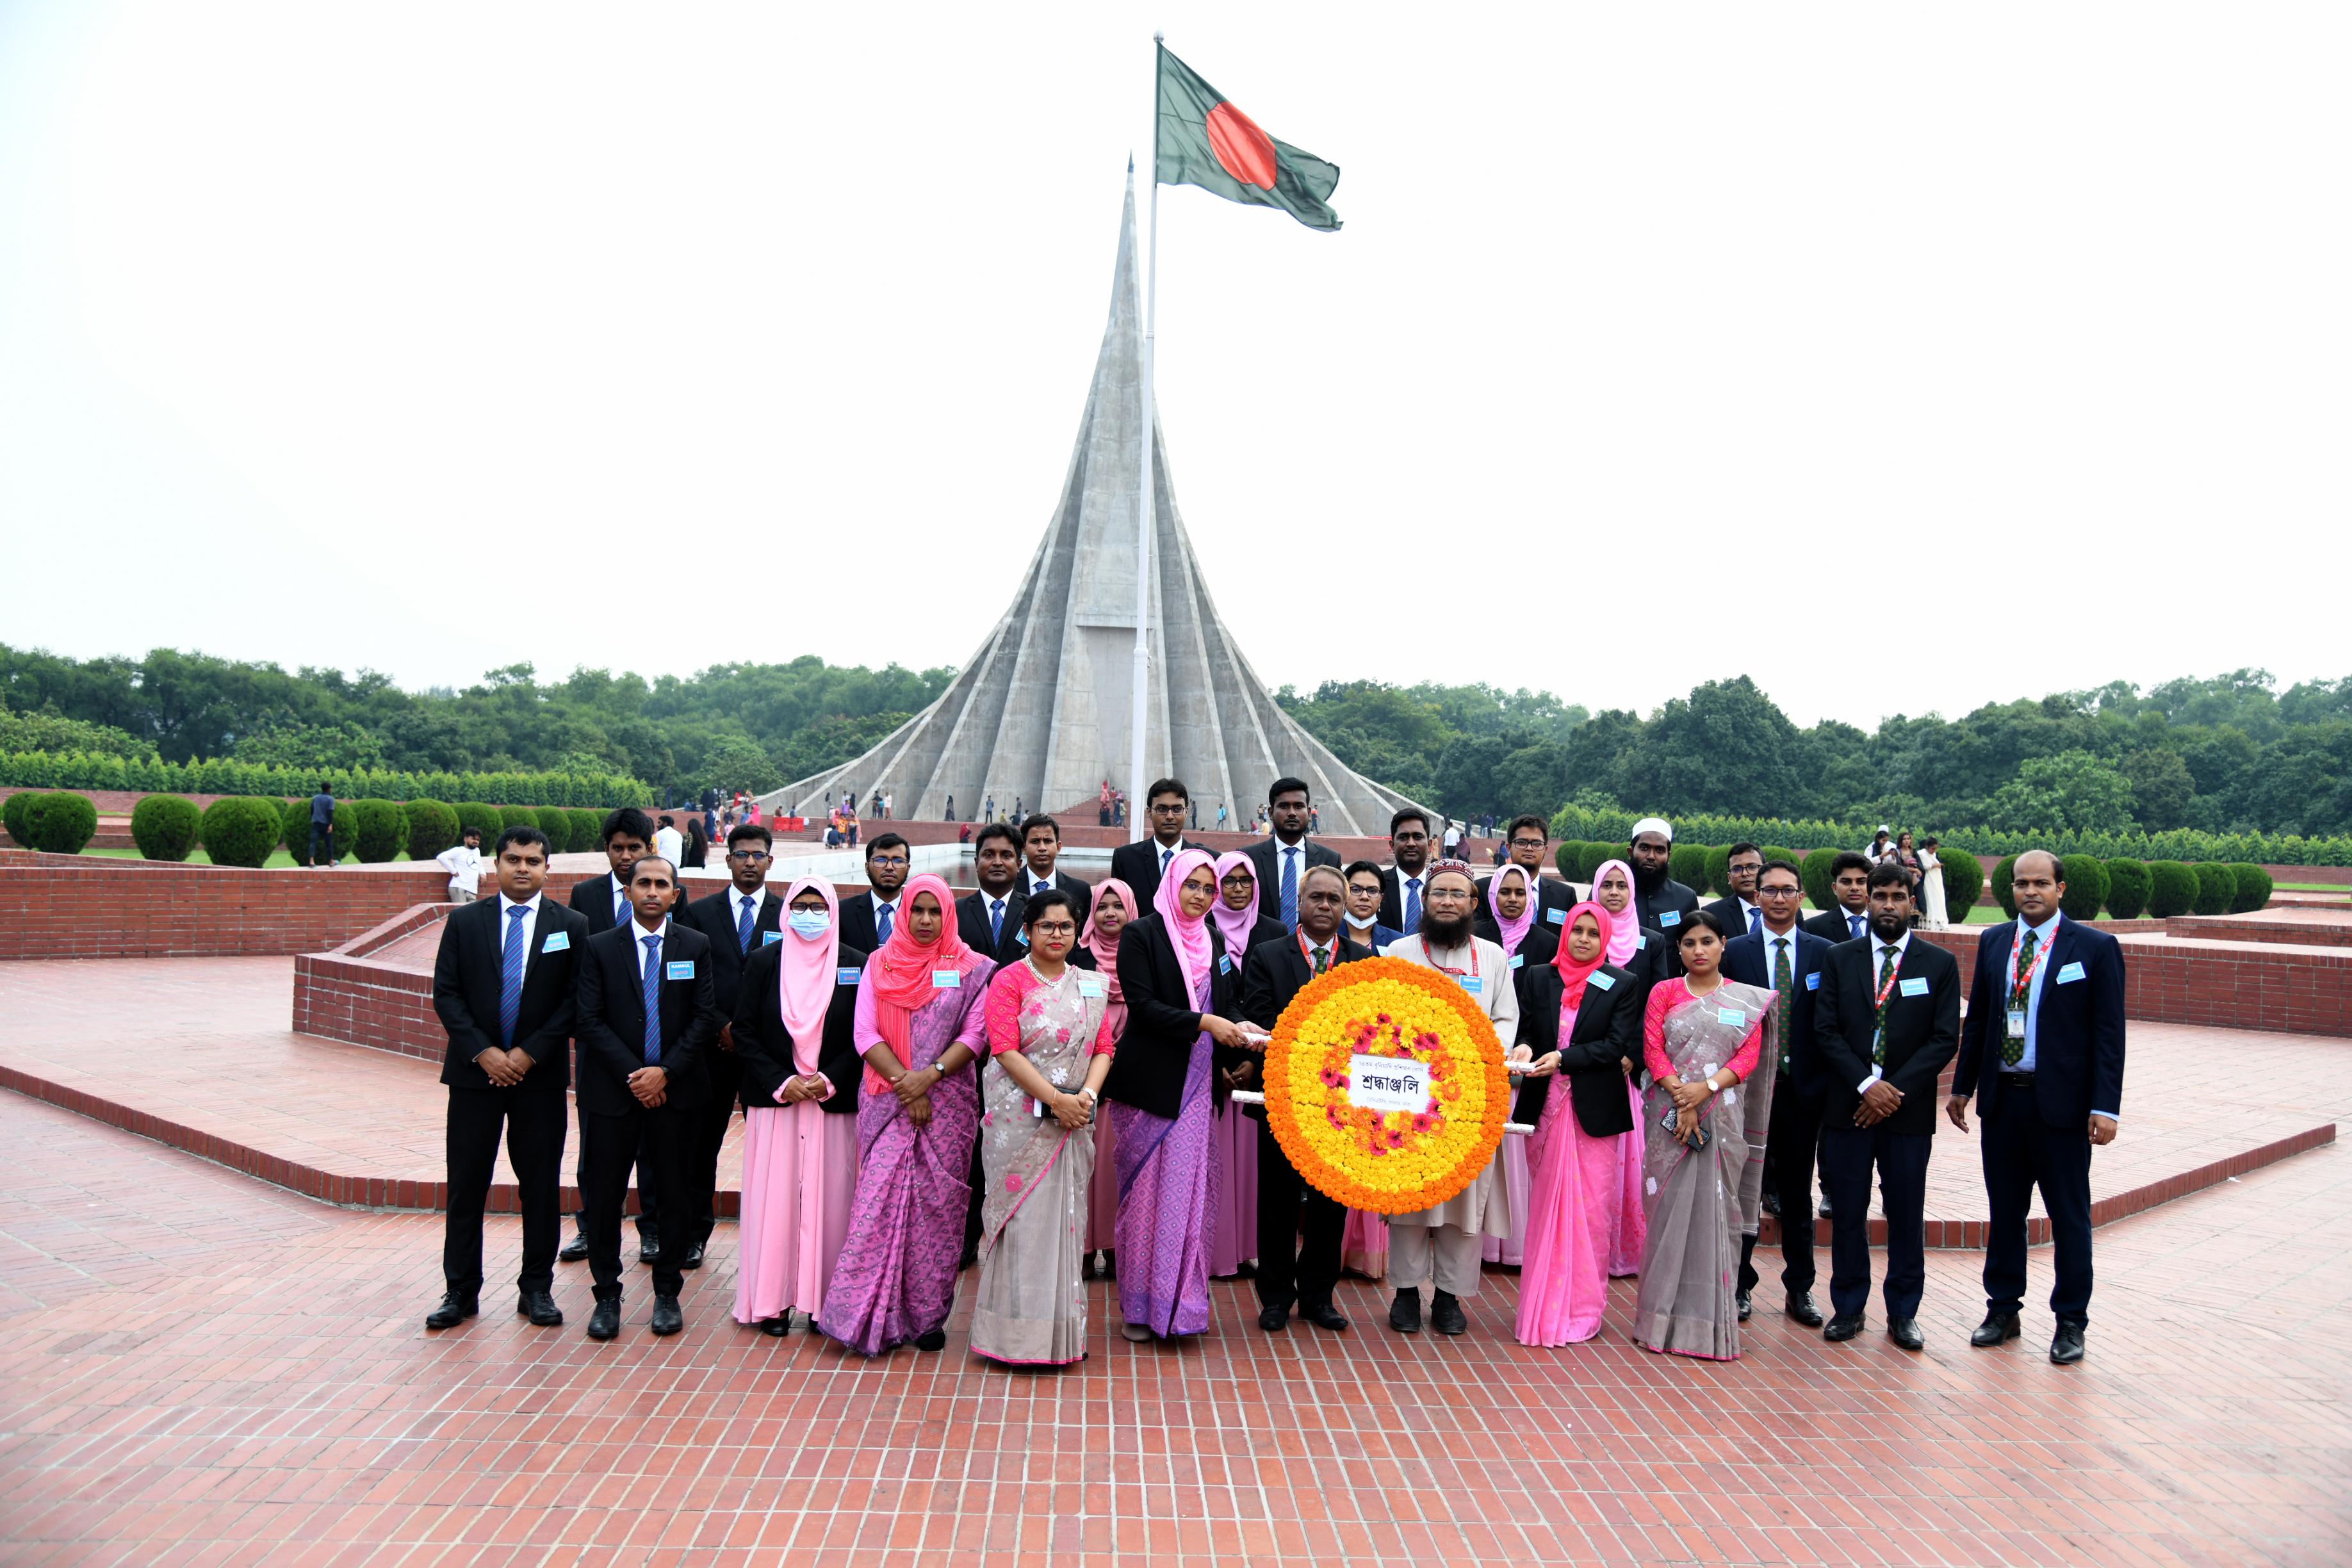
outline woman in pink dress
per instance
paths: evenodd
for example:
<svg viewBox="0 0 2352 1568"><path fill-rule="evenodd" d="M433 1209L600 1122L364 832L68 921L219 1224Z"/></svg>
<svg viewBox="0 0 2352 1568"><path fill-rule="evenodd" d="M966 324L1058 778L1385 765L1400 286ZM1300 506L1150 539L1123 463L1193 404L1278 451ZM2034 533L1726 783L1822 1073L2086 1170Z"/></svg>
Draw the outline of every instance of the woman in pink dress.
<svg viewBox="0 0 2352 1568"><path fill-rule="evenodd" d="M1605 962L1632 974L1643 994L1669 975L1664 935L1641 928L1631 867L1622 859L1610 859L1595 868L1592 897L1612 917ZM1643 1194L1644 1143L1641 1124L1640 1060L1637 1053L1624 1088L1636 1125L1618 1142L1619 1184L1612 1204L1609 1274L1615 1279L1638 1274L1646 1241Z"/></svg>
<svg viewBox="0 0 2352 1568"><path fill-rule="evenodd" d="M1137 911L1133 891L1120 879L1110 877L1094 885L1090 914L1080 946L1091 958L1106 986L1106 1020L1114 1047L1125 1031L1128 1011L1117 968L1119 934ZM1116 1278L1116 1225L1118 1206L1118 1185L1111 1116L1098 1113L1094 1119L1095 1163L1090 1193L1087 1263L1087 1278L1097 1277L1097 1254L1101 1257L1100 1276Z"/></svg>

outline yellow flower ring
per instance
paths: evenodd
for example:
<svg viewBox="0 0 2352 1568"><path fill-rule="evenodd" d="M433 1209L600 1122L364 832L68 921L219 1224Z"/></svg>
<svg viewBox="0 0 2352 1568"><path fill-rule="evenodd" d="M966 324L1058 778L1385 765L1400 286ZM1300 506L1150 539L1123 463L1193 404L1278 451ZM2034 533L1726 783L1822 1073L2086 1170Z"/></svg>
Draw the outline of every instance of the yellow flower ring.
<svg viewBox="0 0 2352 1568"><path fill-rule="evenodd" d="M1266 1114L1278 1144L1306 1182L1346 1206L1387 1214L1408 1213L1434 1206L1462 1191L1486 1168L1503 1136L1510 1099L1503 1049L1487 1016L1454 977L1400 959L1379 957L1335 967L1299 991L1275 1026L1264 1066ZM1427 1101L1417 1110L1381 1109L1350 1102L1360 1058L1394 1058L1409 1079L1427 1079Z"/></svg>

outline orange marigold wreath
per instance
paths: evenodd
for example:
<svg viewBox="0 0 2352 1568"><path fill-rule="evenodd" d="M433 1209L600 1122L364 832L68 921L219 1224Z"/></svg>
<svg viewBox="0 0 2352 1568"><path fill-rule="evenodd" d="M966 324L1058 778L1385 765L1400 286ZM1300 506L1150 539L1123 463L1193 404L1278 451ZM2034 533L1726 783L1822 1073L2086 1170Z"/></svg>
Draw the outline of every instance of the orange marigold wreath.
<svg viewBox="0 0 2352 1568"><path fill-rule="evenodd" d="M1434 1206L1462 1191L1486 1167L1503 1135L1511 1100L1503 1051L1489 1018L1454 977L1401 959L1379 957L1335 967L1303 988L1283 1012L1266 1048L1264 1074L1267 1119L1279 1145L1304 1180L1346 1206L1387 1214L1408 1213ZM1386 1099L1417 1098L1425 1083L1426 1101L1415 1110L1354 1104L1351 1088L1379 1086Z"/></svg>

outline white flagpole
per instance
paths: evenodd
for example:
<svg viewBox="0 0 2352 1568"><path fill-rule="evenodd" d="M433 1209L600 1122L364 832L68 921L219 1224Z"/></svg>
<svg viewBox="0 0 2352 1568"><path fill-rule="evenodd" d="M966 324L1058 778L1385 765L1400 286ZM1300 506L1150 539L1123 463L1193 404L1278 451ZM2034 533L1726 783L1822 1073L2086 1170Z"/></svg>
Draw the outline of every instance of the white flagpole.
<svg viewBox="0 0 2352 1568"><path fill-rule="evenodd" d="M1150 188L1150 238L1140 359L1141 447L1139 506L1135 639L1133 651L1130 772L1128 814L1130 842L1143 838L1148 813L1148 720L1150 669L1149 642L1154 508L1154 409L1153 368L1156 324L1157 172L1159 131L1158 100L1159 56L1165 35L1154 31L1152 128L1147 173Z"/></svg>

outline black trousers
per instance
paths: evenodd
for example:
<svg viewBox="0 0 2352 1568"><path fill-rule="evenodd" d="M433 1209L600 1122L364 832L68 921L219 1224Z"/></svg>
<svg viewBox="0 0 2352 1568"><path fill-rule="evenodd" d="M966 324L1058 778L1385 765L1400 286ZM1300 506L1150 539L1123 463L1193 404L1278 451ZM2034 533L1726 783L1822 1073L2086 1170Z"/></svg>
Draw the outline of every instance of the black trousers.
<svg viewBox="0 0 2352 1568"><path fill-rule="evenodd" d="M1889 1319L1915 1318L1924 1293L1924 1180L1933 1145L1933 1133L1896 1133L1879 1127L1829 1126L1822 1136L1825 1186L1832 1204L1832 1265L1831 1291L1833 1311L1842 1316L1861 1316L1867 1303L1871 1279L1869 1228L1871 1175L1875 1166L1886 1220L1887 1249L1884 1298Z"/></svg>
<svg viewBox="0 0 2352 1568"><path fill-rule="evenodd" d="M575 1164L575 1184L581 1205L574 1213L575 1223L583 1238L588 1233L588 1197L590 1183L586 1141L584 1133ZM640 1172L636 1173L639 1191L640 1212L635 1222L641 1237L653 1234L658 1227L655 1196ZM627 1184L627 1176L625 1173L624 1191Z"/></svg>
<svg viewBox="0 0 2352 1568"><path fill-rule="evenodd" d="M2009 1088L2000 1114L1981 1117L1981 1151L1990 1215L1984 1279L1989 1310L2013 1313L2021 1311L2027 1276L2027 1219L2032 1190L2039 1184L2053 1233L2056 1278L2050 1298L2051 1311L2062 1321L2085 1322L2093 1282L2090 1174L2092 1150L2085 1124L2055 1129L2045 1125L2030 1098Z"/></svg>
<svg viewBox="0 0 2352 1568"><path fill-rule="evenodd" d="M444 1255L445 1288L462 1297L476 1297L482 1284L483 1216L503 1130L509 1163L516 1173L523 1226L521 1266L517 1283L521 1290L551 1289L561 1224L560 1194L561 1157L567 1132L567 1099L561 1089L450 1088L446 1121L447 1198Z"/></svg>
<svg viewBox="0 0 2352 1568"><path fill-rule="evenodd" d="M1307 1184L1291 1164L1267 1123L1257 1120L1258 1167L1256 1228L1259 1253L1255 1289L1262 1308L1290 1308L1295 1302L1309 1309L1329 1305L1340 1271L1346 1208ZM1304 1232L1294 1257L1292 1236Z"/></svg>
<svg viewBox="0 0 2352 1568"><path fill-rule="evenodd" d="M331 866L337 862L333 848L333 838L331 824L311 823L309 847L312 864Z"/></svg>
<svg viewBox="0 0 2352 1568"><path fill-rule="evenodd" d="M1790 1078L1781 1077L1776 1084L1768 1134L1765 1174L1767 1189L1777 1195L1784 1266L1781 1276L1786 1291L1811 1291L1816 1281L1812 1168L1821 1134L1822 1101L1799 1094ZM1753 1290L1760 1279L1751 1261L1755 1244L1751 1237L1744 1247L1740 1280L1742 1289Z"/></svg>
<svg viewBox="0 0 2352 1568"><path fill-rule="evenodd" d="M741 1061L733 1052L714 1048L706 1058L711 1091L709 1102L698 1109L695 1142L688 1156L685 1176L687 1188L686 1204L691 1217L686 1240L688 1246L707 1246L716 1226L715 1195L718 1163L723 1142L735 1112L741 1075Z"/></svg>
<svg viewBox="0 0 2352 1568"><path fill-rule="evenodd" d="M590 1266L596 1300L618 1299L621 1294L620 1234L631 1169L636 1172L641 1198L649 1194L660 1210L675 1215L686 1213L684 1176L702 1106L672 1104L616 1114L581 1111L583 1180ZM678 1262L690 1244L682 1226L660 1225L654 1231L659 1246L651 1268L656 1295L677 1296L684 1279Z"/></svg>

